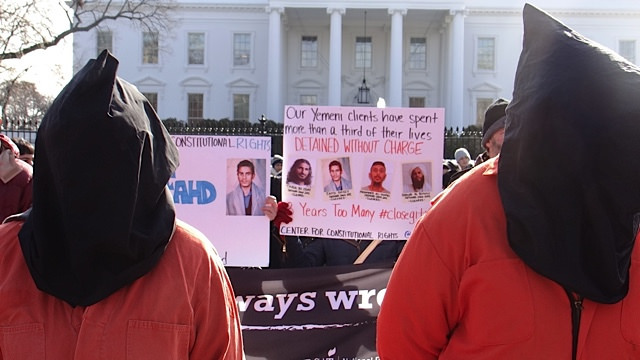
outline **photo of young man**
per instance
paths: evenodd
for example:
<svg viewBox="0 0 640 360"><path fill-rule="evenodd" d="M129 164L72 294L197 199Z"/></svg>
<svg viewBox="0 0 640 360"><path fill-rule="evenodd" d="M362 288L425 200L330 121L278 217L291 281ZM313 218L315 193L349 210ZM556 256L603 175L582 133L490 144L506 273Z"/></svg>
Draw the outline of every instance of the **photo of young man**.
<svg viewBox="0 0 640 360"><path fill-rule="evenodd" d="M255 164L251 161L246 159L240 161L236 167L236 172L238 184L235 188L226 195L227 215L247 215L249 216L264 215L262 208L265 204L266 195L265 190L254 182L256 176L255 171Z"/></svg>
<svg viewBox="0 0 640 360"><path fill-rule="evenodd" d="M324 187L324 192L336 192L346 190L351 190L352 186L351 181L343 176L344 172L342 163L338 160L332 160L328 166L330 180L328 184Z"/></svg>

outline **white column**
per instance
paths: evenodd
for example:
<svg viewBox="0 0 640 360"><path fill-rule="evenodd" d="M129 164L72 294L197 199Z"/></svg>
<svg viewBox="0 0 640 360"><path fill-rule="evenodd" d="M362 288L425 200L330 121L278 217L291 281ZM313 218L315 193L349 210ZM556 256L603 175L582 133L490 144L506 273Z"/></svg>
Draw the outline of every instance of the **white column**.
<svg viewBox="0 0 640 360"><path fill-rule="evenodd" d="M267 7L266 10L269 14L269 30L268 37L269 41L267 61L268 70L267 81L267 111L266 115L268 119L278 122L282 122L283 118L282 87L281 81L282 81L281 71L282 67L282 43L281 36L282 32L281 15L285 9L281 7Z"/></svg>
<svg viewBox="0 0 640 360"><path fill-rule="evenodd" d="M402 107L403 59L403 16L407 14L407 9L389 9L388 12L391 16L390 49L389 87L388 98L386 102L389 107Z"/></svg>
<svg viewBox="0 0 640 360"><path fill-rule="evenodd" d="M446 112L447 122L450 126L462 128L464 123L463 118L464 77L464 10L450 10L451 20L449 32L449 43L450 45L449 60L450 65L449 70L450 88L449 101L450 106Z"/></svg>
<svg viewBox="0 0 640 360"><path fill-rule="evenodd" d="M330 22L330 52L329 69L328 104L330 106L341 106L341 75L342 77L341 68L342 30L342 17L345 13L345 8L328 8L327 13L331 15Z"/></svg>

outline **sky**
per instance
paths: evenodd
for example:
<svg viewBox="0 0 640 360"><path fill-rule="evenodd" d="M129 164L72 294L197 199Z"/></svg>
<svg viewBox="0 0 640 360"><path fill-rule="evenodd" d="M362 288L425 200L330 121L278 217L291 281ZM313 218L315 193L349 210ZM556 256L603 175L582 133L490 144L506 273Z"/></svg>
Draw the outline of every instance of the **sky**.
<svg viewBox="0 0 640 360"><path fill-rule="evenodd" d="M21 63L17 66L12 63L13 66L24 68L29 66L29 69L21 79L26 81L35 83L38 90L41 94L54 98L72 77L72 42L70 38L54 47L44 50L38 50L32 53L26 55L17 62Z"/></svg>
<svg viewBox="0 0 640 360"><path fill-rule="evenodd" d="M13 67L20 71L27 68L29 69L20 79L24 81L35 83L39 92L46 96L55 97L71 78L73 70L72 63L73 54L72 53L72 34L57 45L44 50L37 50L26 55L19 59L9 60L4 60L3 64ZM56 14L62 18L57 19L60 26L64 28L66 19L64 14L58 11L51 11L50 14ZM7 80L7 74L0 73L0 80ZM24 0L0 0L3 2L20 2Z"/></svg>

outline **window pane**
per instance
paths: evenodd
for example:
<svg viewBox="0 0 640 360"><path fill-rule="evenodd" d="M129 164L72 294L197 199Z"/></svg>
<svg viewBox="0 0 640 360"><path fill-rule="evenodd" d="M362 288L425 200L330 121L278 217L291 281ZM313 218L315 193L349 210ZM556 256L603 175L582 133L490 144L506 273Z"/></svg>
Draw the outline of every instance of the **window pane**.
<svg viewBox="0 0 640 360"><path fill-rule="evenodd" d="M250 34L234 34L234 66L250 65L251 45L251 38Z"/></svg>
<svg viewBox="0 0 640 360"><path fill-rule="evenodd" d="M477 98L476 103L476 123L477 125L482 126L484 122L484 115L488 107L493 103L493 99L491 98Z"/></svg>
<svg viewBox="0 0 640 360"><path fill-rule="evenodd" d="M188 64L196 65L200 65L204 64L205 48L205 37L204 33L188 33Z"/></svg>
<svg viewBox="0 0 640 360"><path fill-rule="evenodd" d="M98 31L97 34L97 50L98 56L104 49L108 50L109 52L113 52L112 47L112 32L107 30L108 31Z"/></svg>
<svg viewBox="0 0 640 360"><path fill-rule="evenodd" d="M485 38L478 38L477 45L477 70L494 70L495 65L495 38L483 37Z"/></svg>
<svg viewBox="0 0 640 360"><path fill-rule="evenodd" d="M143 64L158 64L158 32L143 32Z"/></svg>
<svg viewBox="0 0 640 360"><path fill-rule="evenodd" d="M365 68L371 68L372 45L371 41L371 37L367 36L368 37L356 37L355 62L356 60L355 66L360 69Z"/></svg>
<svg viewBox="0 0 640 360"><path fill-rule="evenodd" d="M148 101L156 111L157 113L158 99L158 94L156 93L148 93L144 92L146 93L142 93L147 99Z"/></svg>
<svg viewBox="0 0 640 360"><path fill-rule="evenodd" d="M300 98L300 105L306 105L313 106L317 105L317 95L301 95Z"/></svg>
<svg viewBox="0 0 640 360"><path fill-rule="evenodd" d="M317 36L302 36L301 51L301 67L317 67L317 53L318 47Z"/></svg>
<svg viewBox="0 0 640 360"><path fill-rule="evenodd" d="M425 98L423 97L410 97L409 100L409 107L416 108L424 108L425 106Z"/></svg>
<svg viewBox="0 0 640 360"><path fill-rule="evenodd" d="M234 120L249 120L249 94L233 94L234 108Z"/></svg>
<svg viewBox="0 0 640 360"><path fill-rule="evenodd" d="M622 40L620 41L619 42L619 54L632 63L635 63L636 44L636 40Z"/></svg>
<svg viewBox="0 0 640 360"><path fill-rule="evenodd" d="M203 94L197 93L188 93L188 121L194 120L198 120L203 118Z"/></svg>
<svg viewBox="0 0 640 360"><path fill-rule="evenodd" d="M426 69L426 38L411 38L410 40L409 69Z"/></svg>

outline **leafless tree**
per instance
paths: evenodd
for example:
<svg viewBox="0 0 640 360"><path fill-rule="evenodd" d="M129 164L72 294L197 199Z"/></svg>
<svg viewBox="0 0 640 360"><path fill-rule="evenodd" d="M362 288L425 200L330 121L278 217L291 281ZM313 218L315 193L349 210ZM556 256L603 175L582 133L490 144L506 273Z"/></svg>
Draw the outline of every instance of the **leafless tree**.
<svg viewBox="0 0 640 360"><path fill-rule="evenodd" d="M59 0L14 0L12 1L0 1L0 63L4 60L20 58L24 55L39 49L45 49L56 45L64 38L74 33L89 31L100 26L105 26L110 22L120 19L129 20L143 28L161 33L167 30L171 23L169 14L175 5L173 0L73 0L69 1ZM60 25L55 19L64 18L64 25Z"/></svg>
<svg viewBox="0 0 640 360"><path fill-rule="evenodd" d="M35 84L29 82L19 81L16 78L0 83L0 104L3 122L6 128L17 130L36 130L40 122L51 103L52 99L45 97L37 91Z"/></svg>

